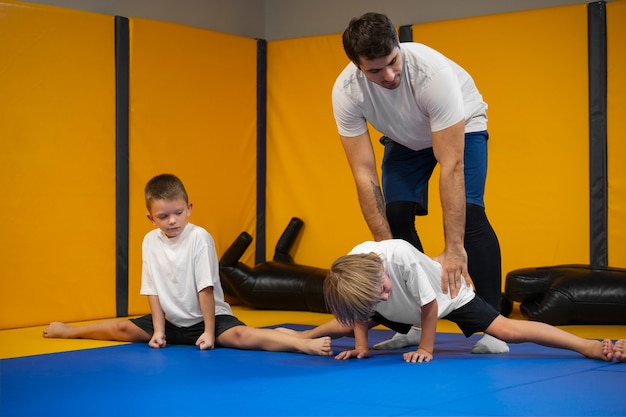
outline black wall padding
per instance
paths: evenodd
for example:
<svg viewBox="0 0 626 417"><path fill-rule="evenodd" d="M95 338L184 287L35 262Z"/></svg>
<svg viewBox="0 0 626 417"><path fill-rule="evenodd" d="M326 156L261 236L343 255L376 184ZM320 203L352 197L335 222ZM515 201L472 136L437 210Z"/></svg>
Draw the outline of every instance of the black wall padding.
<svg viewBox="0 0 626 417"><path fill-rule="evenodd" d="M602 268L585 265L570 264L556 266L518 269L507 273L504 295L509 300L521 303L520 312L529 319L556 325L585 324L596 325L626 325L626 269L616 268Z"/></svg>
<svg viewBox="0 0 626 417"><path fill-rule="evenodd" d="M129 288L128 269L129 225L129 20L123 17L115 16L115 63L116 85L116 313L117 317L124 317L128 315L128 294Z"/></svg>
<svg viewBox="0 0 626 417"><path fill-rule="evenodd" d="M605 1L588 3L588 60L589 82L589 112L590 196L590 262L592 266L601 267L608 267L608 191L607 168L607 41L606 18L606 6Z"/></svg>
<svg viewBox="0 0 626 417"><path fill-rule="evenodd" d="M267 41L259 39L257 42L257 197L256 220L256 236L255 263L260 263L265 261L266 253L266 149L267 100L267 89L266 85L267 81Z"/></svg>
<svg viewBox="0 0 626 417"><path fill-rule="evenodd" d="M412 25L404 25L406 26L401 26L399 29L399 41L402 42L412 42L413 40Z"/></svg>

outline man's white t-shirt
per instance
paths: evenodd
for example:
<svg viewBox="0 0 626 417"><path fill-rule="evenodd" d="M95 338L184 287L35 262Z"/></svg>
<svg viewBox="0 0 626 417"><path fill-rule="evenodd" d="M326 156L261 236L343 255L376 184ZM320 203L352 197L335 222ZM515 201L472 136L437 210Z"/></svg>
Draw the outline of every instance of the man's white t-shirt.
<svg viewBox="0 0 626 417"><path fill-rule="evenodd" d="M189 222L181 234L173 238L168 238L160 229L156 229L146 234L142 246L142 286L139 294L146 295L157 295L168 320L175 325L181 327L188 327L203 321L203 317L198 298L198 292L212 285L215 299L215 315L226 314L232 315L232 311L229 305L225 302L219 274L219 265L213 238L206 230Z"/></svg>
<svg viewBox="0 0 626 417"><path fill-rule="evenodd" d="M444 294L441 289L441 265L415 248L410 243L400 239L392 239L376 242L370 241L359 244L349 254L375 253L382 259L384 271L389 275L392 290L388 299L377 304L375 310L388 320L408 324L421 324L421 307L436 299L438 306L438 318L442 318L470 301L476 296L471 287L467 287L463 279L460 293L453 299L448 294Z"/></svg>
<svg viewBox="0 0 626 417"><path fill-rule="evenodd" d="M465 119L465 132L475 132L487 130L487 106L470 75L461 67L440 53L422 44L409 42L400 44L402 59L402 73L400 86L392 90L382 87L368 80L364 75L351 61L337 78L332 90L333 110L339 134L346 137L355 137L367 131L367 122L384 135L414 151L432 147L432 132L440 131Z"/></svg>

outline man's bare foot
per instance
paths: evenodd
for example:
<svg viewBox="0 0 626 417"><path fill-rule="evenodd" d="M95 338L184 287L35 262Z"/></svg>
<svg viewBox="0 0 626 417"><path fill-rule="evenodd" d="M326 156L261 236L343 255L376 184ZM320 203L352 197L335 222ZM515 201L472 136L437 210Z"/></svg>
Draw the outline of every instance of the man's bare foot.
<svg viewBox="0 0 626 417"><path fill-rule="evenodd" d="M613 351L614 357L615 358L617 362L626 362L626 339L618 339L613 347Z"/></svg>
<svg viewBox="0 0 626 417"><path fill-rule="evenodd" d="M43 332L43 337L48 338L67 338L70 330L71 330L71 326L61 322L51 322L48 327L45 328Z"/></svg>
<svg viewBox="0 0 626 417"><path fill-rule="evenodd" d="M301 350L303 353L315 355L326 356L332 356L333 354L331 343L331 338L327 336L314 339L309 339L303 340L303 344Z"/></svg>

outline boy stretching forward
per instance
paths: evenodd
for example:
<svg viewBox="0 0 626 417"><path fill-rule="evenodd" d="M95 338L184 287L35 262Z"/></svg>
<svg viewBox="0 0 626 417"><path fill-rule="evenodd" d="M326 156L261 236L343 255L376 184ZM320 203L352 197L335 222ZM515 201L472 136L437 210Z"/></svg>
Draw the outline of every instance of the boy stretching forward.
<svg viewBox="0 0 626 417"><path fill-rule="evenodd" d="M212 236L204 229L188 222L192 207L182 182L175 175L163 174L150 179L145 188L145 198L148 211L147 217L158 228L146 234L142 246L143 265L141 295L147 295L152 314L129 320L107 320L82 326L72 326L58 322L51 323L44 331L43 336L50 338L82 338L131 342L147 342L151 348L164 348L167 343L174 344L196 345L202 350L212 349L216 346L271 351L293 351L326 356L332 355L330 337L305 339L270 329L250 328L233 316L230 306L225 301L220 281L217 256Z"/></svg>
<svg viewBox="0 0 626 417"><path fill-rule="evenodd" d="M541 322L509 319L501 315L463 283L457 296L452 298L441 290L441 265L420 252L404 240L394 239L377 242L365 242L355 247L348 255L338 258L332 265L324 284L324 294L329 310L336 316L333 320L313 329L299 333L304 337L318 337L324 335L338 337L355 335L355 348L338 354L335 359L364 358L369 356L368 330L375 325L382 324L399 333L407 333L413 324L421 325L422 336L417 350L402 354L405 362L430 362L433 356L437 319L444 318L457 324L467 338L476 332L483 332L509 343L533 342L545 346L575 351L589 358L607 361L622 359L624 342L615 348L610 340L599 341L581 338L557 328ZM287 329L280 330L293 334L297 333Z"/></svg>

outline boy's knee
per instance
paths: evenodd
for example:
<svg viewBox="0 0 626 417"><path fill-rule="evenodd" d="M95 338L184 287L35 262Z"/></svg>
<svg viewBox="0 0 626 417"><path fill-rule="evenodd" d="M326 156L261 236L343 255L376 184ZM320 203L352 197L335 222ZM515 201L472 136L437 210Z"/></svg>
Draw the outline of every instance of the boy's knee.
<svg viewBox="0 0 626 417"><path fill-rule="evenodd" d="M116 320L113 324L113 331L121 338L130 340L135 341L142 341L150 339L150 335L142 329L133 323L129 320Z"/></svg>
<svg viewBox="0 0 626 417"><path fill-rule="evenodd" d="M246 340L253 336L255 329L248 326L235 326L228 330L228 336L234 341L238 343Z"/></svg>
<svg viewBox="0 0 626 417"><path fill-rule="evenodd" d="M138 327L128 320L116 320L114 324L114 326L117 331L124 332L130 332L133 327L136 328Z"/></svg>
<svg viewBox="0 0 626 417"><path fill-rule="evenodd" d="M239 336L242 340L246 340L254 336L255 333L258 332L258 329L252 327L246 326L236 326L237 331L239 332Z"/></svg>
<svg viewBox="0 0 626 417"><path fill-rule="evenodd" d="M502 322L506 325L498 326L496 334L491 334L501 340L511 343L520 343L526 341L526 336L522 330L514 320L506 318L507 322Z"/></svg>

